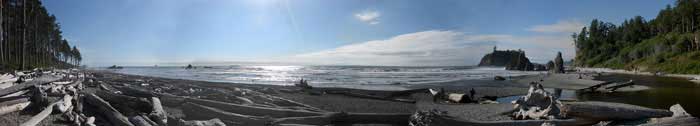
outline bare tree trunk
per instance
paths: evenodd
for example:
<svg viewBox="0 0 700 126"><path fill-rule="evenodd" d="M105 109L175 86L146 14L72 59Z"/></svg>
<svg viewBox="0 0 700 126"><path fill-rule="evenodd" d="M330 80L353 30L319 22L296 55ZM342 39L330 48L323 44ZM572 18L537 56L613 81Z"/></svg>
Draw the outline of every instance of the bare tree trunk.
<svg viewBox="0 0 700 126"><path fill-rule="evenodd" d="M4 54L5 47L4 42L5 44L4 37L4 17L3 13L4 7L4 0L0 0L0 63L6 64L5 61L4 56L5 52Z"/></svg>
<svg viewBox="0 0 700 126"><path fill-rule="evenodd" d="M28 27L27 29L26 16L26 0L24 0L23 3L23 30L22 37L21 52L22 50L21 59L21 65L20 70L23 70L25 66L25 60L24 62L25 54L26 34Z"/></svg>

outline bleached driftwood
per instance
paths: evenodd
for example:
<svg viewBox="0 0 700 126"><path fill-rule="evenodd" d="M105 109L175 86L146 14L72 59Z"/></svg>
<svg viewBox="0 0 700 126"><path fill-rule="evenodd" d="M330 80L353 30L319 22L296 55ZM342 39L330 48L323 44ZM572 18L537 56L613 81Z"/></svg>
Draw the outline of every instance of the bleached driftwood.
<svg viewBox="0 0 700 126"><path fill-rule="evenodd" d="M513 113L514 119L520 119L518 120L527 119L560 119L560 110L561 102L554 96L545 90L541 84L534 82L530 83L530 87L527 95L522 97L512 102L515 104L516 112Z"/></svg>
<svg viewBox="0 0 700 126"><path fill-rule="evenodd" d="M245 115L223 111L218 109L197 104L188 102L183 104L181 108L187 114L188 118L199 119L205 119L218 118L226 121L228 125L264 125L271 120L269 117L264 117ZM234 122L237 124L229 123L229 122Z"/></svg>
<svg viewBox="0 0 700 126"><path fill-rule="evenodd" d="M212 118L214 119L206 120L192 120L186 121L182 119L179 119L178 124L177 126L227 126L221 120L217 118Z"/></svg>
<svg viewBox="0 0 700 126"><path fill-rule="evenodd" d="M8 94L7 95L0 97L0 98L4 98L18 96L25 94L31 90L21 90L10 94Z"/></svg>
<svg viewBox="0 0 700 126"><path fill-rule="evenodd" d="M72 99L73 97L69 95L64 95L64 96L61 100L61 102L56 104L56 105L52 106L54 107L61 113L65 113L65 112L69 110L67 109L72 107Z"/></svg>
<svg viewBox="0 0 700 126"><path fill-rule="evenodd" d="M561 108L562 112L564 116L571 117L584 118L592 120L634 120L652 118L666 117L674 115L673 113L667 110L655 109L648 108L639 106L620 103L600 102L572 102L564 104Z"/></svg>
<svg viewBox="0 0 700 126"><path fill-rule="evenodd" d="M670 117L658 118L653 118L648 122L646 124L642 124L642 126L696 126L700 125L700 119L697 118L692 116L686 112L680 104L676 104L672 106L671 105L670 109L673 113L674 114Z"/></svg>
<svg viewBox="0 0 700 126"><path fill-rule="evenodd" d="M87 126L97 126L93 123L95 122L95 117L91 117L93 116L86 118L86 120L83 124Z"/></svg>
<svg viewBox="0 0 700 126"><path fill-rule="evenodd" d="M154 121L160 125L164 126L167 125L167 114L163 108L161 104L160 99L156 97L151 97L151 101L153 109L153 110L149 115L150 118Z"/></svg>
<svg viewBox="0 0 700 126"><path fill-rule="evenodd" d="M190 102L202 105L205 105L209 107L218 109L229 112L234 112L240 114L256 116L267 116L276 118L283 117L292 117L313 116L318 116L323 114L321 113L308 111L298 110L283 109L275 108L261 107L242 105L235 104L210 100L199 99L191 98L186 98L184 102Z"/></svg>
<svg viewBox="0 0 700 126"><path fill-rule="evenodd" d="M18 84L12 86L4 89L0 89L0 96L8 95L9 94L22 90L29 88L33 86L50 82L57 80L59 79L57 78L49 78L47 79L39 79L33 80Z"/></svg>
<svg viewBox="0 0 700 126"><path fill-rule="evenodd" d="M402 125L406 125L409 123L406 121L412 114L396 113L355 113L335 112L331 112L323 115L318 116L298 117L293 117L281 118L275 119L272 123L273 125L290 124L320 125L331 125L354 124L385 124Z"/></svg>
<svg viewBox="0 0 700 126"><path fill-rule="evenodd" d="M85 93L85 101L89 104L94 106L98 108L98 113L104 115L113 125L126 126L134 126L134 125L130 123L127 117L126 117L113 107L106 101L96 95L91 93L87 93L86 95Z"/></svg>
<svg viewBox="0 0 700 126"><path fill-rule="evenodd" d="M16 83L12 82L4 82L0 83L0 89L3 89L8 88L14 85Z"/></svg>
<svg viewBox="0 0 700 126"><path fill-rule="evenodd" d="M47 117L53 112L53 106L57 104L61 104L62 100L60 100L58 101L53 103L46 107L46 108L36 115L32 117L27 121L19 125L22 126L34 126L38 124Z"/></svg>
<svg viewBox="0 0 700 126"><path fill-rule="evenodd" d="M26 101L28 102L23 102L15 104L4 106L0 106L0 115L5 115L5 114L13 112L22 110L28 106L29 106L30 102Z"/></svg>
<svg viewBox="0 0 700 126"><path fill-rule="evenodd" d="M12 97L0 98L0 106L4 106L13 105L19 103L28 102L30 100L28 96L14 96Z"/></svg>
<svg viewBox="0 0 700 126"><path fill-rule="evenodd" d="M139 113L149 113L153 110L152 109L151 103L147 100L143 98L138 98L125 95L123 95L112 93L105 91L97 90L99 91L95 91L95 95L96 95L108 102L123 114L129 116L133 116L138 114Z"/></svg>

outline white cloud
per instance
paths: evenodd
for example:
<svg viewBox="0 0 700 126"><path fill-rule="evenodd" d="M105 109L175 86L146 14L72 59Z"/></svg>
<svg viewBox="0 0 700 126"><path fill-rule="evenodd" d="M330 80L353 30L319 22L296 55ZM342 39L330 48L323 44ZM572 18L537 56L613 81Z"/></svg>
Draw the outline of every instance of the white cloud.
<svg viewBox="0 0 700 126"><path fill-rule="evenodd" d="M578 32L582 29L581 28L585 26L584 24L578 21L574 20L561 20L554 24L544 25L537 25L526 30L535 32L552 33L571 33Z"/></svg>
<svg viewBox="0 0 700 126"><path fill-rule="evenodd" d="M379 20L377 19L382 15L379 12L375 11L365 11L358 13L354 15L355 17L356 18L361 21L372 25L377 24L379 24Z"/></svg>
<svg viewBox="0 0 700 126"><path fill-rule="evenodd" d="M478 59L480 59L483 54L488 53L488 49L495 45L494 40L504 36L470 36L459 32L449 31L425 31L400 35L384 40L376 40L347 45L328 50L291 56L295 61L311 63L326 64L359 65L452 65L475 64Z"/></svg>
<svg viewBox="0 0 700 126"><path fill-rule="evenodd" d="M566 59L572 58L574 53L573 46L573 41L566 36L562 35L546 35L524 36L517 36L498 34L488 34L474 35L453 31L443 31L431 30L400 35L384 40L375 40L357 43L343 46L332 49L309 53L301 54L289 57L286 61L291 61L294 63L309 63L327 65L433 65L476 65L484 54L491 52L493 46L497 45L499 50L506 49L522 49L533 62L543 63L554 58L557 52L561 51Z"/></svg>

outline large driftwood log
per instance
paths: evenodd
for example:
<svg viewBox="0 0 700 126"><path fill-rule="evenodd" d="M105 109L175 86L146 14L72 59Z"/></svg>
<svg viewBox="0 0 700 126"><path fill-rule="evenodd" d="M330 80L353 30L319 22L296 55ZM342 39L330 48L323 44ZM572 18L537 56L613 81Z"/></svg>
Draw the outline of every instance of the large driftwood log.
<svg viewBox="0 0 700 126"><path fill-rule="evenodd" d="M26 89L28 90L22 90L9 94L5 95L1 97L0 98L4 98L18 96L25 94L31 90Z"/></svg>
<svg viewBox="0 0 700 126"><path fill-rule="evenodd" d="M613 92L620 88L634 85L634 84L633 80L628 80L630 81L622 83L612 86L604 88L608 90L611 92Z"/></svg>
<svg viewBox="0 0 700 126"><path fill-rule="evenodd" d="M639 106L620 103L598 102L569 102L571 103L566 103L561 107L563 112L564 116L571 117L584 118L594 120L634 120L652 118L666 117L674 115L673 113L667 110L653 109Z"/></svg>
<svg viewBox="0 0 700 126"><path fill-rule="evenodd" d="M19 103L5 106L0 106L0 115L5 115L5 114L13 112L22 110L28 106L29 106L30 102L26 101L26 102Z"/></svg>
<svg viewBox="0 0 700 126"><path fill-rule="evenodd" d="M46 107L46 108L36 115L32 117L27 121L19 125L22 126L34 126L38 124L47 117L53 112L54 105L58 104L62 104L63 100L62 99L58 101L53 103Z"/></svg>
<svg viewBox="0 0 700 126"><path fill-rule="evenodd" d="M280 118L276 119L272 122L273 125L290 124L295 124L318 125L329 125L333 124L337 125L342 124L387 124L402 125L406 125L409 123L406 121L412 114L396 113L352 113L336 112L332 112L319 116L297 117Z"/></svg>
<svg viewBox="0 0 700 126"><path fill-rule="evenodd" d="M694 117L686 112L680 104L676 104L672 106L671 105L670 109L673 113L672 117L656 118L651 119L648 123L644 124L641 125L644 126L696 126L700 125L700 119Z"/></svg>
<svg viewBox="0 0 700 126"><path fill-rule="evenodd" d="M197 119L207 119L218 118L226 121L226 125L266 125L271 119L268 117L264 117L245 115L234 113L223 111L218 109L197 104L188 102L183 104L181 108L186 114L188 118ZM231 122L237 123L235 124Z"/></svg>
<svg viewBox="0 0 700 126"><path fill-rule="evenodd" d="M607 85L612 84L615 82L613 81L607 81L605 82L591 86L586 88L580 89L579 90L579 91L588 92L594 92L599 88Z"/></svg>
<svg viewBox="0 0 700 126"><path fill-rule="evenodd" d="M4 89L0 89L0 96L8 95L9 94L22 90L29 88L33 86L45 83L48 83L45 81L40 81L32 80L34 81L30 81L23 83L22 83L15 85L12 86Z"/></svg>
<svg viewBox="0 0 700 126"><path fill-rule="evenodd" d="M151 112L153 107L152 107L150 102L148 100L124 95L116 94L105 91L97 90L99 91L95 91L95 95L96 95L105 100L109 102L109 103L123 114L127 116L133 116L139 113L149 113Z"/></svg>
<svg viewBox="0 0 700 126"><path fill-rule="evenodd" d="M113 125L126 126L134 126L134 125L130 123L127 117L126 117L113 107L106 101L94 94L90 93L86 94L85 95L85 101L89 104L94 106L98 108L98 113L99 113L105 116Z"/></svg>
<svg viewBox="0 0 700 126"><path fill-rule="evenodd" d="M150 118L157 123L162 126L168 125L167 124L167 114L163 108L159 99L160 98L155 97L151 97L151 101L153 109L153 110L149 115Z"/></svg>
<svg viewBox="0 0 700 126"><path fill-rule="evenodd" d="M267 116L276 118L283 117L294 117L311 116L315 116L322 115L322 113L308 111L273 108L242 105L230 103L209 100L190 98L186 98L185 101L207 106L225 111L238 113L239 114L249 115L256 116Z"/></svg>
<svg viewBox="0 0 700 126"><path fill-rule="evenodd" d="M0 98L0 106L4 106L13 105L19 103L27 102L31 99L27 96L14 96L12 97Z"/></svg>

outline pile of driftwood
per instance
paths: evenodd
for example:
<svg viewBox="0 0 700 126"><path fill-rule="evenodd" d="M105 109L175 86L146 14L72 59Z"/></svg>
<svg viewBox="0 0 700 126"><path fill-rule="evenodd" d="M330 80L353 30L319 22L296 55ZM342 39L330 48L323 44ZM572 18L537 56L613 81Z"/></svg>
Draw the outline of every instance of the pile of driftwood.
<svg viewBox="0 0 700 126"><path fill-rule="evenodd" d="M230 90L192 85L161 85L157 83L144 84L149 82L140 80L135 84L121 84L113 82L104 82L95 79L95 86L99 88L91 97L104 99L105 103L101 103L101 111L105 111L109 115L118 115L108 121L114 125L144 125L152 120L158 124L157 119L163 118L153 118L152 115L158 115L156 110L163 108L172 108L181 110L185 118L166 115L167 123L171 125L191 126L230 125L325 125L348 124L389 124L406 125L410 113L363 113L329 112L312 106L275 96L249 89L234 87L226 87ZM124 83L136 83L130 81L118 80ZM134 115L145 115L140 118Z"/></svg>
<svg viewBox="0 0 700 126"><path fill-rule="evenodd" d="M530 89L528 94L513 102L516 108L512 114L513 120L497 121L480 121L451 117L446 114L448 112L430 111L420 111L413 114L410 121L410 126L431 126L454 125L489 126L513 125L524 126L557 125L591 125L595 124L602 125L694 125L700 125L700 119L696 118L685 112L681 106L677 104L672 106L669 110L654 109L638 106L620 103L598 102L560 102L548 92L543 89L542 85L533 82L530 86Z"/></svg>
<svg viewBox="0 0 700 126"><path fill-rule="evenodd" d="M68 70L53 71L33 70L35 71L18 72L13 75L5 74L2 78L2 89L0 89L0 115L4 115L10 113L24 110L25 112L38 113L20 125L25 126L33 126L38 124L52 113L56 113L60 114L64 117L66 122L71 122L77 125L93 125L94 117L88 117L80 113L81 109L79 94L83 88L82 83L82 74Z"/></svg>

